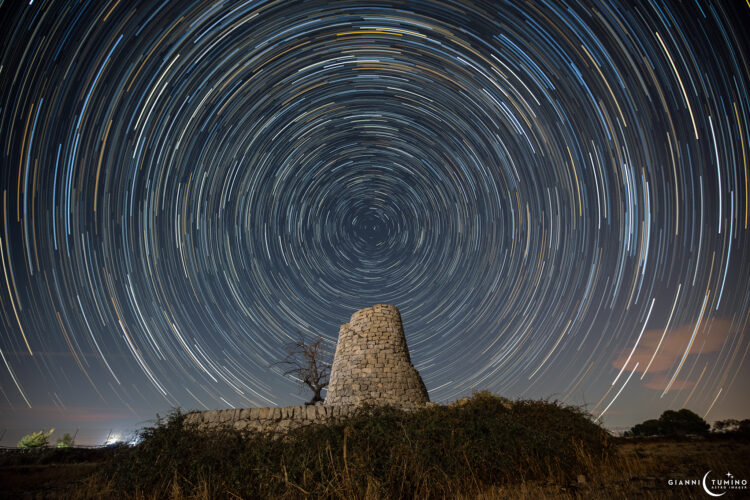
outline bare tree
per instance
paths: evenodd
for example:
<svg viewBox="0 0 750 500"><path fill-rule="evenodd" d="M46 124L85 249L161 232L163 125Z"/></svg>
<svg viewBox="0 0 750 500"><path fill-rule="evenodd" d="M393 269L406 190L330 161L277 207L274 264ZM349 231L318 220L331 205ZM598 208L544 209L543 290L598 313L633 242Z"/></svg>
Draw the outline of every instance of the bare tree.
<svg viewBox="0 0 750 500"><path fill-rule="evenodd" d="M311 343L307 342L300 333L298 339L285 345L286 355L285 359L273 364L282 366L285 370L282 374L295 378L302 388L306 387L313 391L313 397L305 405L312 405L323 401L321 391L329 384L330 364L327 359L330 354L326 351L323 338L319 336Z"/></svg>

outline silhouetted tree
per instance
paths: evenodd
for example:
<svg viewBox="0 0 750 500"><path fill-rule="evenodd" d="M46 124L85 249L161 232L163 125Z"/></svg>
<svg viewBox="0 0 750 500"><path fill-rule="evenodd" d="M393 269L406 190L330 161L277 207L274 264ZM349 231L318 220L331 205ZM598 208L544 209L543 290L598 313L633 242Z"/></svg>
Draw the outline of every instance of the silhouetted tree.
<svg viewBox="0 0 750 500"><path fill-rule="evenodd" d="M737 430L739 426L739 421L735 419L727 419L725 420L715 421L712 428L713 432L717 432L721 433L728 432L733 432Z"/></svg>
<svg viewBox="0 0 750 500"><path fill-rule="evenodd" d="M626 433L627 436L648 436L659 435L663 434L662 428L659 420L655 419L650 419L634 426L629 433Z"/></svg>
<svg viewBox="0 0 750 500"><path fill-rule="evenodd" d="M301 334L296 341L286 344L285 349L287 354L285 358L273 365L281 365L284 369L283 375L293 377L302 388L309 388L313 393L313 397L305 405L312 405L323 401L321 391L328 385L330 372L329 354L326 350L323 339L320 335L312 342L308 343Z"/></svg>
<svg viewBox="0 0 750 500"><path fill-rule="evenodd" d="M707 433L711 426L702 418L690 410L686 409L682 409L678 411L668 410L663 413L659 419L664 429L664 434L670 435L701 434Z"/></svg>
<svg viewBox="0 0 750 500"><path fill-rule="evenodd" d="M745 419L741 421L736 419L728 419L714 422L713 428L713 432L746 435L750 435L750 419Z"/></svg>
<svg viewBox="0 0 750 500"><path fill-rule="evenodd" d="M625 435L632 436L676 435L695 434L703 434L709 432L710 426L702 417L687 409L682 409L678 411L668 410L662 413L659 419L651 419L635 426Z"/></svg>

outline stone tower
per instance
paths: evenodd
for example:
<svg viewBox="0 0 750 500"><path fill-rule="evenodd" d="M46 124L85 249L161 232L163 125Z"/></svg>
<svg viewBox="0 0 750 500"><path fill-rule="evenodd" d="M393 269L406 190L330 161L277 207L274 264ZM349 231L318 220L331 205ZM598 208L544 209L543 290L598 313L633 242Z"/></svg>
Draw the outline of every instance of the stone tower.
<svg viewBox="0 0 750 500"><path fill-rule="evenodd" d="M341 326L331 372L325 405L356 405L363 404L388 405L400 407L411 407L426 404L429 400L427 390L419 374L411 363L399 311L395 306L378 304L355 312L351 317L350 322Z"/></svg>

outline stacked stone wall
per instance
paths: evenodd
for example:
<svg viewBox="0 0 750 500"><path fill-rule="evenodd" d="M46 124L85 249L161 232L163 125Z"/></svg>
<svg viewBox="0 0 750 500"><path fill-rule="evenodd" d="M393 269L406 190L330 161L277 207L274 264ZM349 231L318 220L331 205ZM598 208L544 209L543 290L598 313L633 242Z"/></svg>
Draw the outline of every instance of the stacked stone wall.
<svg viewBox="0 0 750 500"><path fill-rule="evenodd" d="M357 408L351 405L329 406L309 406L272 407L217 410L187 413L185 424L197 426L198 430L223 429L233 429L243 431L250 431L280 433L308 425L330 423L350 416Z"/></svg>
<svg viewBox="0 0 750 500"><path fill-rule="evenodd" d="M359 408L354 405L337 405L335 406L307 406L273 407L217 410L199 412L195 411L187 414L185 420L186 425L195 427L200 430L231 430L261 432L268 432L276 434L282 434L287 431L309 425L334 423L342 421L356 413ZM425 405L414 405L412 406L401 406L402 411L417 411ZM428 406L434 406L434 403L427 403Z"/></svg>
<svg viewBox="0 0 750 500"><path fill-rule="evenodd" d="M411 362L399 311L395 306L379 304L356 312L351 316L350 322L341 326L328 389L324 405L354 405L369 404L407 407L426 404L430 400L426 388L419 374Z"/></svg>

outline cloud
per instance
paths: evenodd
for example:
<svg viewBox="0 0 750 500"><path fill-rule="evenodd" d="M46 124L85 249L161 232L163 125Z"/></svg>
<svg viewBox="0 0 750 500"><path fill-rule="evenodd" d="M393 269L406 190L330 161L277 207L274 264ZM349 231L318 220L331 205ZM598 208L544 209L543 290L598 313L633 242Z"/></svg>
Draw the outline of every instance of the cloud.
<svg viewBox="0 0 750 500"><path fill-rule="evenodd" d="M667 376L666 373L659 373L653 374L649 373L645 378L644 386L648 388L660 391L663 391L669 383L671 377ZM689 389L696 385L694 381L682 379L677 379L671 384L670 390L676 390Z"/></svg>
<svg viewBox="0 0 750 500"><path fill-rule="evenodd" d="M678 364L690 342L696 324L692 323L673 328L664 333L664 329L654 329L645 331L626 368L631 372L638 362L636 372L643 373L648 369L644 385L649 388L657 390L663 390L669 382ZM695 339L690 347L688 355L705 354L718 351L731 334L731 321L727 319L716 319L709 322L704 322L696 333ZM613 366L620 370L628 359L633 346L618 352L617 358L613 361ZM696 381L676 379L670 388L676 390L691 388Z"/></svg>

